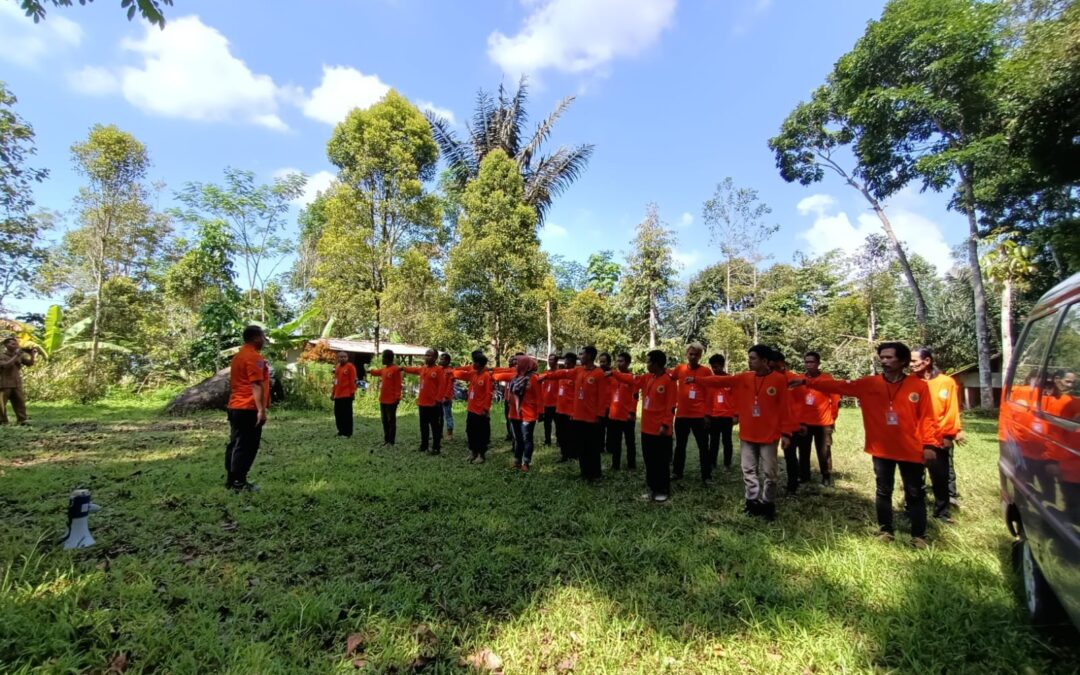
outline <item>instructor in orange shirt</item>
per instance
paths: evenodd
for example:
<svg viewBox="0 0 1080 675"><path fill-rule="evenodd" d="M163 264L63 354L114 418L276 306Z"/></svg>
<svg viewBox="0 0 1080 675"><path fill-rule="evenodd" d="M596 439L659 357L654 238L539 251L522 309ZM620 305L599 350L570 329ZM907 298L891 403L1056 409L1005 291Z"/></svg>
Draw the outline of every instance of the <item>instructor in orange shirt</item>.
<svg viewBox="0 0 1080 675"><path fill-rule="evenodd" d="M600 419L606 397L607 381L606 375L595 363L597 356L597 349L593 346L585 346L578 355L581 365L571 370L559 370L552 376L558 379L564 380L573 385L572 437L569 441L575 449L582 478L591 483L599 481L602 475L601 456L602 433Z"/></svg>
<svg viewBox="0 0 1080 675"><path fill-rule="evenodd" d="M353 430L353 403L357 386L357 372L355 366L350 362L348 353L339 350L337 357L337 363L334 374L334 380L331 397L334 403L334 413L338 437L352 438Z"/></svg>
<svg viewBox="0 0 1080 675"><path fill-rule="evenodd" d="M380 409L384 438L383 446L393 446L396 442L396 422L397 410L402 394L402 369L395 364L395 353L388 349L382 352L382 358L383 368L369 370L370 374L381 378L380 393Z"/></svg>
<svg viewBox="0 0 1080 675"><path fill-rule="evenodd" d="M831 450L833 431L838 412L840 395L828 395L811 391L804 391L790 394L799 408L799 432L794 438L798 448L799 482L803 484L811 483L811 444L815 447L823 486L829 487L833 486ZM804 354L805 380L809 383L816 381L828 381L834 379L831 375L820 370L821 361L819 353L811 351Z"/></svg>
<svg viewBox="0 0 1080 675"><path fill-rule="evenodd" d="M710 454L706 417L711 408L708 389L702 382L695 382L695 377L711 375L711 370L700 364L704 349L700 343L694 342L687 347L686 355L687 363L676 366L671 372L672 377L678 382L678 398L674 426L675 443L673 465L673 478L680 481L683 477L689 436L693 434L699 456L700 478L704 485L708 485L711 479L713 464Z"/></svg>
<svg viewBox="0 0 1080 675"><path fill-rule="evenodd" d="M953 447L965 443L960 415L959 392L955 380L942 372L935 366L932 350L927 347L917 347L912 353L910 368L912 374L926 383L929 389L931 400L941 436L941 442L935 449L933 459L927 458L926 465L935 499L933 516L943 523L953 524L950 512L950 470Z"/></svg>
<svg viewBox="0 0 1080 675"><path fill-rule="evenodd" d="M244 344L233 358L230 365L230 396L227 406L227 412L230 429L230 438L226 447L225 462L227 474L226 487L235 491L255 491L259 488L247 480L249 471L254 462L260 446L262 429L267 419L267 411L270 401L270 371L267 363L260 353L265 345L266 338L262 328L256 325L245 327L243 334Z"/></svg>
<svg viewBox="0 0 1080 675"><path fill-rule="evenodd" d="M645 464L646 480L649 491L644 497L658 503L666 503L670 497L670 467L672 455L672 423L678 396L677 383L667 370L667 357L663 351L654 350L647 353L647 373L635 378L631 372L621 370L611 372L612 385L630 385L634 394L640 394L642 405L641 433L642 455Z"/></svg>
<svg viewBox="0 0 1080 675"><path fill-rule="evenodd" d="M872 456L876 480L876 509L880 541L891 542L894 538L892 494L894 490L895 474L899 469L905 495L907 513L911 524L912 546L925 549L927 517L924 490L924 462L935 458L940 435L928 388L925 382L904 372L911 359L910 349L900 342L883 342L876 349L884 373L846 382L816 380L807 384L812 391L856 397L861 407L865 436L865 451ZM791 386L800 384L796 379Z"/></svg>
<svg viewBox="0 0 1080 675"><path fill-rule="evenodd" d="M433 349L427 349L424 358L425 365L420 367L406 367L402 369L405 373L419 376L420 381L417 399L421 437L420 452L436 455L441 454L442 428L442 420L441 397L445 389L446 370L437 364L438 353Z"/></svg>

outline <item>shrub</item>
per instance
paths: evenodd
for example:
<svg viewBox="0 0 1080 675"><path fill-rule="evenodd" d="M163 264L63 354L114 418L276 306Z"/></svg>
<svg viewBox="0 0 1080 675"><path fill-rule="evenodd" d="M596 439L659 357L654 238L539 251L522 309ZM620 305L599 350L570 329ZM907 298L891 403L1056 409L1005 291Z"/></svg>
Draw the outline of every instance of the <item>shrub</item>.
<svg viewBox="0 0 1080 675"><path fill-rule="evenodd" d="M316 362L296 363L295 369L288 371L282 368L278 372L282 379L285 397L283 405L288 408L316 410L332 410L333 406L330 397L333 380L333 365Z"/></svg>

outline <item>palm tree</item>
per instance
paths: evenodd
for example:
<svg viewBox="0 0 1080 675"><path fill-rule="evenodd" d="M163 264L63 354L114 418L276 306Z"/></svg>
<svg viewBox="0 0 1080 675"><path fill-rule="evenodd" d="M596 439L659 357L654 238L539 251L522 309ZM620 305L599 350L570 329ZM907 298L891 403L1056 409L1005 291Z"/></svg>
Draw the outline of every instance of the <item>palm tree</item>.
<svg viewBox="0 0 1080 675"><path fill-rule="evenodd" d="M462 189L467 182L478 174L481 161L492 150L501 149L515 160L525 183L524 201L537 209L538 226L542 226L544 217L554 198L567 189L583 172L594 149L592 143L569 148L561 145L552 155L538 156L540 147L550 135L555 123L573 101L575 97L565 97L527 140L523 134L528 116L525 107L528 95L527 79L522 77L513 96L500 84L496 98L489 92L479 91L471 123L466 124L468 138L458 139L448 120L429 112L428 117L434 137L447 161L452 180Z"/></svg>

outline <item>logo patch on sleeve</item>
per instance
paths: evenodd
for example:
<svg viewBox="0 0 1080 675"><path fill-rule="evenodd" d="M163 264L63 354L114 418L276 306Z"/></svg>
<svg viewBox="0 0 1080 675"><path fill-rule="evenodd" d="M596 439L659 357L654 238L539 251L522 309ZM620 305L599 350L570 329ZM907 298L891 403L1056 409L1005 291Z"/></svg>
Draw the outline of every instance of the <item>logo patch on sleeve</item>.
<svg viewBox="0 0 1080 675"><path fill-rule="evenodd" d="M913 392L908 395L908 400L913 403L918 403L920 399L920 396L917 392Z"/></svg>
<svg viewBox="0 0 1080 675"><path fill-rule="evenodd" d="M766 391L767 395L771 396L775 396L777 392L776 388L772 386L769 386Z"/></svg>
<svg viewBox="0 0 1080 675"><path fill-rule="evenodd" d="M949 398L949 394L948 390L944 389L943 389L941 390L940 390L938 395L941 400L946 400Z"/></svg>

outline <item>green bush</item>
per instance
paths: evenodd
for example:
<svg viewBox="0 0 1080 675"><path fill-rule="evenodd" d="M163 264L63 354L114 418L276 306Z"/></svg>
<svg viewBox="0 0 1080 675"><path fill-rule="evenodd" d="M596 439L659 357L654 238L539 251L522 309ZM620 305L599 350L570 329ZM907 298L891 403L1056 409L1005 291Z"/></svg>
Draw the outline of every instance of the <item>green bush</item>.
<svg viewBox="0 0 1080 675"><path fill-rule="evenodd" d="M86 356L67 358L55 358L47 361L41 360L34 366L23 370L23 382L28 399L39 401L74 401L80 403L89 403L103 398L108 391L108 378L102 376L95 378L89 377L90 367Z"/></svg>
<svg viewBox="0 0 1080 675"><path fill-rule="evenodd" d="M275 364L275 371L281 375L285 398L282 406L289 408L312 410L332 410L333 406L330 397L332 387L334 366L328 364L315 362L297 363L293 371L286 370L283 365Z"/></svg>

